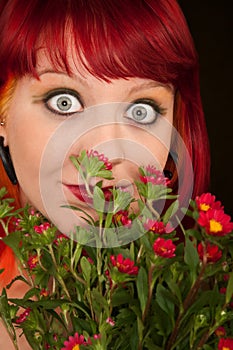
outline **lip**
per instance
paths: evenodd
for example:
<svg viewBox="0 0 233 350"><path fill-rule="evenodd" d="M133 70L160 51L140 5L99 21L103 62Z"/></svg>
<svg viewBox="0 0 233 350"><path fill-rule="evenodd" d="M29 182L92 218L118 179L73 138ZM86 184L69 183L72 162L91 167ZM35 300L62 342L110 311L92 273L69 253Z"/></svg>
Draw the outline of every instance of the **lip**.
<svg viewBox="0 0 233 350"><path fill-rule="evenodd" d="M92 197L88 194L86 190L85 185L73 185L65 184L65 187L79 200L88 204L92 204L93 202L93 201ZM107 186L103 188L102 189L106 201L110 201L112 197L112 192L113 186ZM93 194L94 190L94 186L89 186L91 194Z"/></svg>
<svg viewBox="0 0 233 350"><path fill-rule="evenodd" d="M71 185L65 184L65 187L77 198L82 202L84 202L90 204L92 203L92 199L88 194L84 185ZM90 186L90 188L92 192L92 188Z"/></svg>

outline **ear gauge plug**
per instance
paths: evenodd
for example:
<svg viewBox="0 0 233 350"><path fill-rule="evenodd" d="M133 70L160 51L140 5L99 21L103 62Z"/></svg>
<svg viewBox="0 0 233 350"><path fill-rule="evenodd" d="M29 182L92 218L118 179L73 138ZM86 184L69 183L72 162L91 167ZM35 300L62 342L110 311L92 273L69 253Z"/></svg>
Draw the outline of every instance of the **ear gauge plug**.
<svg viewBox="0 0 233 350"><path fill-rule="evenodd" d="M0 157L2 161L4 168L11 182L15 185L18 183L17 179L13 165L10 155L9 150L9 148L4 146L4 137L0 136Z"/></svg>
<svg viewBox="0 0 233 350"><path fill-rule="evenodd" d="M170 180L172 179L173 175L174 174L170 171L165 169L163 172L164 176Z"/></svg>

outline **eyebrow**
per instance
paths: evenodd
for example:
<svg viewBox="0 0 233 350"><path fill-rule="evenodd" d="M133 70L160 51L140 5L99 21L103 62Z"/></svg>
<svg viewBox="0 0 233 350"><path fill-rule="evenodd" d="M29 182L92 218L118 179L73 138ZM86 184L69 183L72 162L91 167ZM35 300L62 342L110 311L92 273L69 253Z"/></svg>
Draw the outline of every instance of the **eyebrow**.
<svg viewBox="0 0 233 350"><path fill-rule="evenodd" d="M154 81L150 81L148 82L143 82L145 83L138 84L130 89L129 93L134 93L138 92L143 89L149 89L161 87L169 91L169 92L173 92L173 88L171 84L165 84L160 82ZM38 75L39 77L45 74L49 74L47 73L53 74L57 74L67 76L67 72L60 71L51 69L45 69L41 71L38 71ZM88 85L86 79L83 79L75 75L74 74L75 79L79 80L79 82L86 86ZM72 76L68 76L71 78L72 80Z"/></svg>
<svg viewBox="0 0 233 350"><path fill-rule="evenodd" d="M140 91L142 89L149 89L161 87L167 90L172 92L173 90L173 89L172 85L168 84L164 84L159 82L154 81L151 81L143 83L137 85L131 89L130 90L131 93L134 93Z"/></svg>

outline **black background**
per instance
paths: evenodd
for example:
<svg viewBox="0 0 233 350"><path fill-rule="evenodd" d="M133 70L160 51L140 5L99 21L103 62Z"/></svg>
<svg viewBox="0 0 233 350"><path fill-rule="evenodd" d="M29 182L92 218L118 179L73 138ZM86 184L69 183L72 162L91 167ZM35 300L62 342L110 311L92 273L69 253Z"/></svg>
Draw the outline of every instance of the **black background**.
<svg viewBox="0 0 233 350"><path fill-rule="evenodd" d="M216 195L217 199L222 201L226 213L232 216L233 212L233 126L233 68L233 18L231 1L191 0L178 0L187 21L194 40L197 51L199 55L200 67L200 75L201 93L202 99L210 141L211 157L211 178L210 191Z"/></svg>

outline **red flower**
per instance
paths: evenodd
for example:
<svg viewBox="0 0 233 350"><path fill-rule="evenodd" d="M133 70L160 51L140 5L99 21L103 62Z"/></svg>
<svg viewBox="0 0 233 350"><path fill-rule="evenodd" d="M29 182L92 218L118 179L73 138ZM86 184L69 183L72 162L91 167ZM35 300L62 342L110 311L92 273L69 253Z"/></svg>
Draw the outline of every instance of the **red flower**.
<svg viewBox="0 0 233 350"><path fill-rule="evenodd" d="M230 223L231 218L230 216L225 214L223 210L209 209L208 211L204 212L201 211L199 215L198 222L200 226L204 227L207 233L211 235L218 236L223 236L229 233L233 230L233 224L231 221Z"/></svg>
<svg viewBox="0 0 233 350"><path fill-rule="evenodd" d="M221 326L219 327L215 330L215 334L219 337L225 336L226 335L226 331L224 327Z"/></svg>
<svg viewBox="0 0 233 350"><path fill-rule="evenodd" d="M128 211L124 210L121 210L117 212L113 217L113 222L116 224L121 223L123 226L130 227L132 223L132 221L129 217Z"/></svg>
<svg viewBox="0 0 233 350"><path fill-rule="evenodd" d="M215 201L216 197L210 193L204 193L200 196L197 196L195 200L198 208L201 211L207 212L209 209L219 209L223 210L223 206L222 206L220 201Z"/></svg>
<svg viewBox="0 0 233 350"><path fill-rule="evenodd" d="M73 337L71 336L68 338L70 339L64 342L65 347L60 350L78 350L80 349L79 345L87 345L87 342L85 340L83 335L80 335L76 332Z"/></svg>
<svg viewBox="0 0 233 350"><path fill-rule="evenodd" d="M88 151L87 152L88 157L96 157L105 164L104 165L104 166L106 170L111 170L112 168L112 164L113 163L109 162L108 158L103 155L105 154L99 154L98 151L92 150Z"/></svg>
<svg viewBox="0 0 233 350"><path fill-rule="evenodd" d="M219 291L221 294L226 294L226 288L225 287L221 287Z"/></svg>
<svg viewBox="0 0 233 350"><path fill-rule="evenodd" d="M222 252L217 245L212 245L214 244L207 243L207 246L205 246L201 243L199 243L197 248L200 259L203 260L204 255L205 256L207 260L207 262L217 262L222 256Z"/></svg>
<svg viewBox="0 0 233 350"><path fill-rule="evenodd" d="M49 295L49 291L44 288L42 288L41 292L40 290L40 295L44 297L47 297Z"/></svg>
<svg viewBox="0 0 233 350"><path fill-rule="evenodd" d="M117 257L114 256L110 256L110 258L112 265L117 267L118 271L124 273L131 275L137 275L138 273L138 267L136 266L134 266L134 261L133 261L128 258L124 259L122 255L123 254L118 254Z"/></svg>
<svg viewBox="0 0 233 350"><path fill-rule="evenodd" d="M145 175L140 175L140 179L143 183L148 184L146 183L151 183L154 185L162 185L167 186L170 182L170 180L164 176L163 172L162 172L158 170L154 167L149 165L149 166L146 167Z"/></svg>
<svg viewBox="0 0 233 350"><path fill-rule="evenodd" d="M16 320L15 322L18 324L20 324L24 322L25 322L31 311L31 310L32 309L29 308L25 309L25 311L19 315L19 316Z"/></svg>
<svg viewBox="0 0 233 350"><path fill-rule="evenodd" d="M108 280L110 288L112 288L113 282L111 277L110 274L109 270L107 270L106 269L105 274Z"/></svg>
<svg viewBox="0 0 233 350"><path fill-rule="evenodd" d="M37 254L33 254L35 255L30 256L27 263L28 263L29 269L31 270L35 268L38 264L39 260L39 258Z"/></svg>
<svg viewBox="0 0 233 350"><path fill-rule="evenodd" d="M159 237L154 243L153 245L153 249L156 255L166 258L171 258L175 256L174 252L175 252L176 247L173 243L171 239L167 240L164 239Z"/></svg>
<svg viewBox="0 0 233 350"><path fill-rule="evenodd" d="M218 346L218 350L233 350L233 338L221 338L219 341Z"/></svg>
<svg viewBox="0 0 233 350"><path fill-rule="evenodd" d="M169 223L165 225L164 224L163 222L159 222L155 220L151 219L147 219L146 223L144 224L144 228L147 230L161 235L172 232L173 229Z"/></svg>

